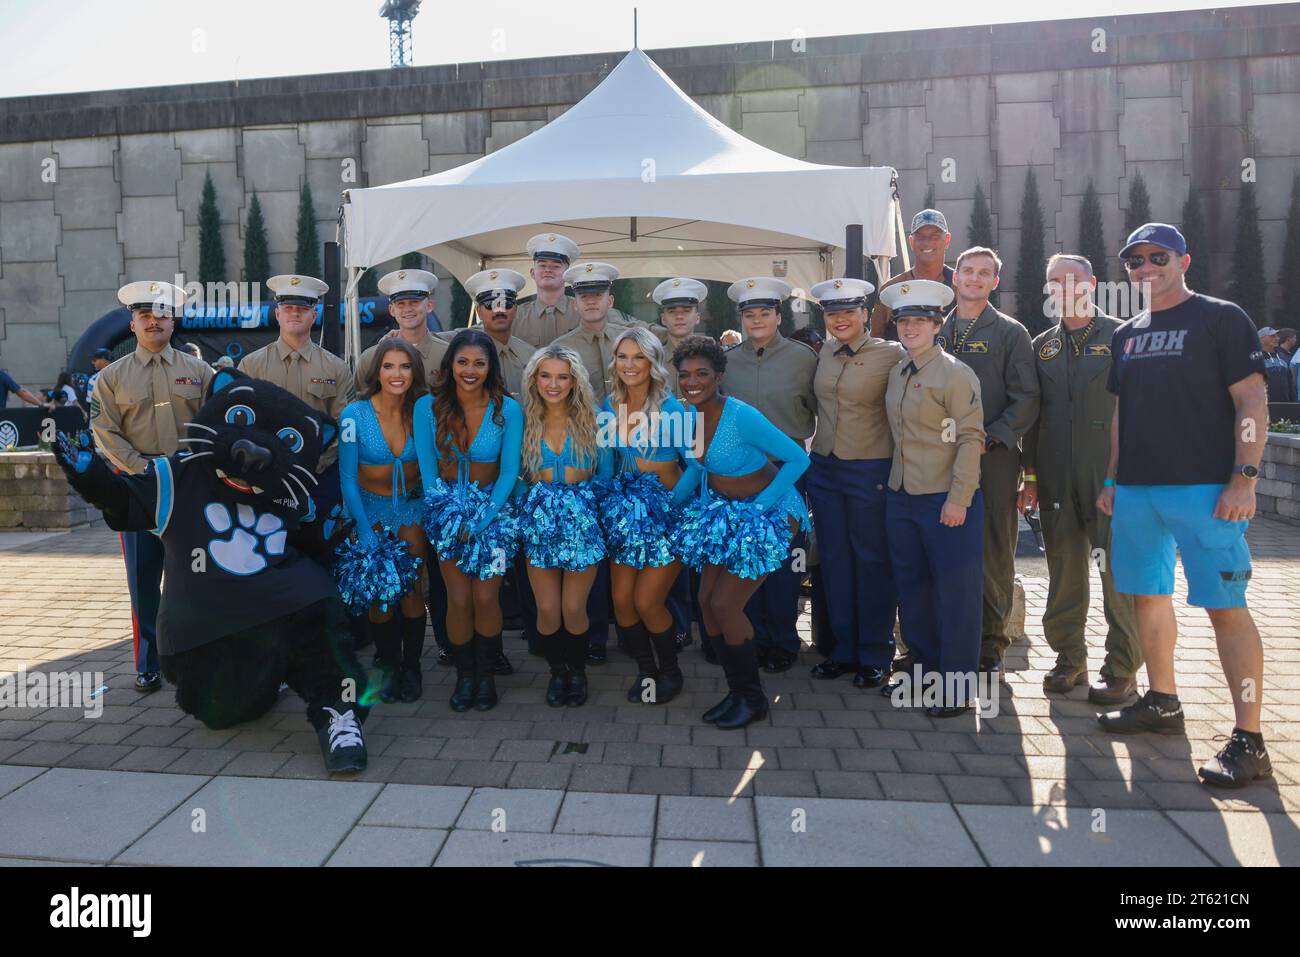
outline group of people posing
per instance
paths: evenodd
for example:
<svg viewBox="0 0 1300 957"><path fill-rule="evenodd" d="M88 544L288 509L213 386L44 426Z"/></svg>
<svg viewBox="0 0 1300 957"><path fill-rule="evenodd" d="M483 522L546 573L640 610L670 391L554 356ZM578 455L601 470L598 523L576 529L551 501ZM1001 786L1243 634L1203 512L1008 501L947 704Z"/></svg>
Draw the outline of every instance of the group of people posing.
<svg viewBox="0 0 1300 957"><path fill-rule="evenodd" d="M686 683L677 660L697 606L705 657L722 667L729 693L702 717L720 728L741 728L768 713L760 672L786 671L799 648L795 626L811 511L834 650L811 674L893 694L902 673L999 676L1009 637L1018 513L1042 505L1052 583L1044 630L1059 659L1043 686L1058 693L1088 682L1085 640L1089 555L1110 548L1109 515L1117 470L1140 471L1121 459L1122 441L1112 347L1127 326L1096 312L1091 263L1079 256L1053 256L1046 284L1059 323L1032 343L1024 327L989 304L1002 266L995 250L976 246L944 265L950 236L941 213L926 209L911 224L915 268L883 285L874 312L865 308L874 287L860 278L831 278L809 291L823 311L828 339L819 351L779 334L781 305L794 291L781 279L753 276L730 285L745 339L729 349L695 332L707 287L686 276L666 280L654 290L662 325L649 327L613 309L614 266L577 260L577 244L553 233L529 241L537 299L517 305L526 277L509 269L483 270L464 283L475 304L471 328L436 335L426 323L437 278L423 270L398 270L380 280L399 328L360 355L354 391L348 366L310 341L323 283L309 276L273 278L280 340L244 358L240 371L281 385L339 422L338 458L323 457L312 493L322 507L340 500L355 527L339 589L374 639L382 701L419 699L427 602L456 675L451 708L490 710L499 700L493 677L512 670L502 650L501 585L507 573L523 578L535 609L536 644L550 666L547 705L579 708L588 698L586 667L603 660L609 618L638 672L626 698L652 706L674 699ZM1101 565L1108 633L1106 662L1088 697L1100 705L1128 705L1101 720L1112 731L1164 730L1179 708L1172 682L1173 639L1161 606L1146 609L1159 637L1149 644L1131 593L1168 598L1173 579L1124 585L1122 569L1146 558L1116 553ZM1255 706L1240 708L1233 742L1201 776L1210 783L1245 784L1267 765ZM100 449L119 467L134 467L124 410L110 412L122 360L100 373L93 424ZM1164 231L1130 238L1123 255L1135 282L1169 266L1181 284L1187 256ZM128 545L141 691L158 678L149 658L147 573ZM973 706L972 684L941 679L944 697L926 708L933 718L963 714ZM1191 597L1243 611L1249 554L1240 583ZM1155 649L1162 687L1136 699L1135 674ZM170 432L142 436L150 455L165 454ZM1245 508L1215 517L1244 527ZM1183 529L1165 535L1189 554ZM1229 350L1235 375L1250 363ZM896 658L895 621L907 648Z"/></svg>

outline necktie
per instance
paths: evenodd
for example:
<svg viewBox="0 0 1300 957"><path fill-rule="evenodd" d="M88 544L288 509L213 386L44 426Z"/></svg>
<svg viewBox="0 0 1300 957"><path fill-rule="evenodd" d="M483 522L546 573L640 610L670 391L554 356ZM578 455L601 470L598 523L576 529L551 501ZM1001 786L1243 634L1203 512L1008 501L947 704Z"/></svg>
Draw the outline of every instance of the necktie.
<svg viewBox="0 0 1300 957"><path fill-rule="evenodd" d="M172 406L171 384L169 380L168 370L161 355L156 354L150 358L151 378L151 387L155 428L158 441L157 451L165 455L170 455L176 452L178 447L178 434Z"/></svg>
<svg viewBox="0 0 1300 957"><path fill-rule="evenodd" d="M609 392L608 386L610 374L609 370L610 360L606 350L606 340L603 334L598 333L593 335L593 342L596 346L600 358L598 379L600 383L600 394L596 398L601 401Z"/></svg>
<svg viewBox="0 0 1300 957"><path fill-rule="evenodd" d="M302 375L302 354L292 350L287 358L288 368L286 372L286 387L289 392L300 398L304 396Z"/></svg>
<svg viewBox="0 0 1300 957"><path fill-rule="evenodd" d="M845 344L837 349L834 354L837 356L851 356L854 354L851 346Z"/></svg>
<svg viewBox="0 0 1300 957"><path fill-rule="evenodd" d="M900 372L900 375L907 376L917 373L918 370L913 360L908 363Z"/></svg>

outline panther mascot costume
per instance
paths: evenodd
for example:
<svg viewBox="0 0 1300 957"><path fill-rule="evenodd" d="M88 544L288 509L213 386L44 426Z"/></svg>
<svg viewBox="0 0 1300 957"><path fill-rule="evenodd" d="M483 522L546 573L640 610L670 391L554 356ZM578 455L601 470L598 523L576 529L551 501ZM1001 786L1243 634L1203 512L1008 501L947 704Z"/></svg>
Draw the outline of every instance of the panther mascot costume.
<svg viewBox="0 0 1300 957"><path fill-rule="evenodd" d="M73 488L102 511L110 529L151 532L161 539L165 551L163 587L157 625L162 673L176 688L177 705L212 729L223 729L258 718L274 705L284 682L305 700L329 772L360 771L368 761L361 728L367 711L366 672L357 659L345 610L330 572L310 556L330 553L349 531L337 514L317 516L312 496L318 458L336 437L336 425L281 387L223 370L213 377L208 396L180 443L188 450L154 460L142 475L117 474L95 453L89 433L59 434L55 455Z"/></svg>

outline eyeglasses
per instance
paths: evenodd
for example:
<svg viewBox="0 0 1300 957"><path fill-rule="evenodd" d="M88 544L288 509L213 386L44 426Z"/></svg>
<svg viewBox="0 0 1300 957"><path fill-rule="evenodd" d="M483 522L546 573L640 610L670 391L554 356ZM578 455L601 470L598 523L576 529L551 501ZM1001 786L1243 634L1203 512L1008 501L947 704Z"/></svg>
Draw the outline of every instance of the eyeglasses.
<svg viewBox="0 0 1300 957"><path fill-rule="evenodd" d="M1157 251L1146 256L1140 255L1135 255L1121 258L1126 270L1132 271L1138 269L1148 260L1156 267L1164 267L1168 265L1172 254L1167 251Z"/></svg>

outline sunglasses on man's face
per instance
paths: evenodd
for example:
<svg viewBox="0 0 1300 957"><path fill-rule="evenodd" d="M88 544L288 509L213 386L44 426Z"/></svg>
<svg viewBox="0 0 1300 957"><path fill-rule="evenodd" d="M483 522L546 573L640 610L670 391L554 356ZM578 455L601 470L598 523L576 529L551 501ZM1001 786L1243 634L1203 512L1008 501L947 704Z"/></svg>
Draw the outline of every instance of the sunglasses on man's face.
<svg viewBox="0 0 1300 957"><path fill-rule="evenodd" d="M1131 271L1138 269L1148 260L1156 267L1165 267L1170 263L1171 253L1167 251L1157 251L1146 256L1140 255L1135 255L1121 258L1125 268Z"/></svg>

